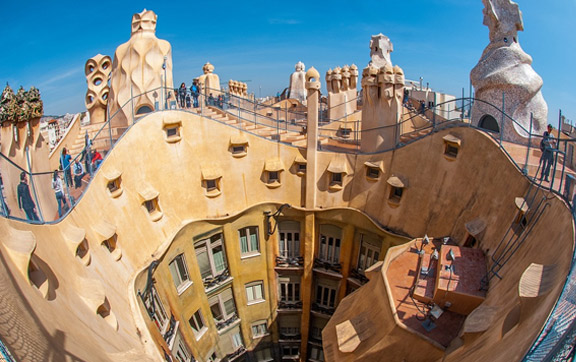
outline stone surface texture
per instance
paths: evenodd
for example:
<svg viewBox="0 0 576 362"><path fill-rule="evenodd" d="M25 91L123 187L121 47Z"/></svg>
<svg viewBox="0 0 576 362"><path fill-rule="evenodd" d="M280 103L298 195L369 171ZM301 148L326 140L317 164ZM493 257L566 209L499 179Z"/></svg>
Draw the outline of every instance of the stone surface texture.
<svg viewBox="0 0 576 362"><path fill-rule="evenodd" d="M302 103L302 104L306 105L307 92L305 86L305 66L303 62L298 62L295 66L295 72L291 74L290 81L289 94L289 98L296 99Z"/></svg>
<svg viewBox="0 0 576 362"><path fill-rule="evenodd" d="M496 119L504 139L512 141L519 141L526 137L530 128L530 114L533 113L533 133L541 133L545 130L547 121L547 105L541 93L543 83L542 79L532 68L532 58L523 51L518 41L518 32L523 30L522 14L517 4L509 0L483 0L484 6L484 25L488 25L490 43L485 49L478 63L472 70L470 75L472 84L475 90L475 98L490 103L501 109L504 95L504 103L505 113L518 123L514 123L507 117L502 128L502 114L486 103L479 101L475 102L472 111L471 120L474 125L481 125L484 115L490 115Z"/></svg>
<svg viewBox="0 0 576 362"><path fill-rule="evenodd" d="M113 117L112 126L126 126L132 121L132 108L136 114L140 108L147 106L154 111L156 103L161 104L175 100L173 92L164 92L160 89L152 93L152 90L162 87L173 88L171 46L169 42L157 38L155 34L156 28L157 15L152 11L144 10L140 13L134 14L132 20L132 33L129 41L119 46L116 50L112 67L109 114L113 115L130 100L132 96L143 94L134 101L133 107L127 105Z"/></svg>
<svg viewBox="0 0 576 362"><path fill-rule="evenodd" d="M358 69L356 65L352 64L352 66L337 67L333 70L331 69L326 72L326 83L328 91L328 118L332 120L340 120L353 113L357 110L357 89Z"/></svg>
<svg viewBox="0 0 576 362"><path fill-rule="evenodd" d="M88 90L86 94L85 103L87 109L90 115L90 120L92 124L101 123L106 121L106 111L110 89L108 83L108 79L110 75L112 62L109 56L99 54L87 60L85 67L85 72Z"/></svg>
<svg viewBox="0 0 576 362"><path fill-rule="evenodd" d="M211 93L213 97L217 97L221 94L220 81L219 76L213 73L215 68L211 63L207 62L203 67L203 74L198 79L198 83L201 90L201 94L208 97Z"/></svg>
<svg viewBox="0 0 576 362"><path fill-rule="evenodd" d="M363 99L362 118L362 131L360 148L362 152L377 152L392 148L396 144L399 133L398 124L403 111L402 103L404 90L404 71L398 66L392 66L389 54L392 49L392 44L387 37L381 34L372 37L371 46L371 54L377 48L372 44L376 43L376 38L379 42L378 50L385 43L387 50L382 53L383 57L371 55L373 60L363 71L362 76ZM374 64L386 64L379 67ZM383 39L388 40L382 44ZM376 62L377 58L381 61Z"/></svg>
<svg viewBox="0 0 576 362"><path fill-rule="evenodd" d="M370 47L370 56L371 58L370 65L380 68L386 65L392 65L390 54L393 50L393 45L389 38L381 33L380 34L371 36Z"/></svg>

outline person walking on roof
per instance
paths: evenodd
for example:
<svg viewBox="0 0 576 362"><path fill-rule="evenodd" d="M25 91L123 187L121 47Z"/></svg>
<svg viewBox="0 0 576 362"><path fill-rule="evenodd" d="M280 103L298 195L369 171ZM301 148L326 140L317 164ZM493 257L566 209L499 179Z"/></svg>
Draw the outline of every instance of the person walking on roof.
<svg viewBox="0 0 576 362"><path fill-rule="evenodd" d="M24 209L28 220L33 220L38 221L39 219L36 213L36 207L32 199L27 181L27 177L26 172L22 171L20 175L20 182L17 188L18 203L20 210Z"/></svg>
<svg viewBox="0 0 576 362"><path fill-rule="evenodd" d="M554 160L554 150L556 147L556 143L552 134L553 127L550 123L547 127L547 131L544 132L543 137L540 144L540 148L542 152L542 155L540 160L541 166L541 174L539 180L541 181L544 177L544 181L549 182L549 175L551 166Z"/></svg>

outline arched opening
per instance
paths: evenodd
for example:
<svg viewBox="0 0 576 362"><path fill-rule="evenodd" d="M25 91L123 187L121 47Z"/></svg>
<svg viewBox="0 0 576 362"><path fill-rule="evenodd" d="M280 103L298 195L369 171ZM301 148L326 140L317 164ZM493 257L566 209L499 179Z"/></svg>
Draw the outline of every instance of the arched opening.
<svg viewBox="0 0 576 362"><path fill-rule="evenodd" d="M143 105L136 111L136 115L141 115L149 113L153 111L154 110L147 105Z"/></svg>
<svg viewBox="0 0 576 362"><path fill-rule="evenodd" d="M500 132L499 126L497 121L492 115L486 114L480 119L478 126L479 124L479 127L485 130L498 133Z"/></svg>

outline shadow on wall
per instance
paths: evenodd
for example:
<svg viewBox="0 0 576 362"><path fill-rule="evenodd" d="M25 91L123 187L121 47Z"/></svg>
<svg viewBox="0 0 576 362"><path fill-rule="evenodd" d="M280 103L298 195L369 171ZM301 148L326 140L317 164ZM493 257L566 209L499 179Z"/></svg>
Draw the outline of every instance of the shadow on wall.
<svg viewBox="0 0 576 362"><path fill-rule="evenodd" d="M44 328L34 309L20 288L12 273L7 267L7 263L4 254L0 252L0 335L12 354L17 360L26 361L82 361L85 360L66 350L66 337L63 331L57 329L53 336ZM44 271L48 271L46 277L52 286L48 293L49 300L55 300L55 291L58 287L58 282L54 274L43 261L36 259L39 265Z"/></svg>

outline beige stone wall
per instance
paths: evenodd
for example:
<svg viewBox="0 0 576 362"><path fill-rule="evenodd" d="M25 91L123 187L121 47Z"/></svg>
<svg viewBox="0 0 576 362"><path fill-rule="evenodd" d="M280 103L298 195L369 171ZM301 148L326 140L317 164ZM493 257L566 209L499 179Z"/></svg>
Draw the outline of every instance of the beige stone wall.
<svg viewBox="0 0 576 362"><path fill-rule="evenodd" d="M257 204L288 203L300 207L305 201L305 178L296 174L292 161L305 151L248 134L243 134L248 145L247 154L239 159L230 152L230 139L241 135L240 131L186 112L169 111L146 116L130 129L107 157L82 199L66 219L55 225L34 226L4 219L0 220L0 230L6 235L18 235L13 230L32 231L37 245L32 253L42 261L39 265L49 277L52 290L48 301L31 285L16 265L26 265L32 250L9 253L10 240L20 240L22 236L2 240L2 269L6 279L3 305L19 323L24 337L12 338L10 324L2 322L2 335L19 360L36 360L35 354L72 355L85 360L115 360L149 353L150 359L159 360L160 356L145 325L132 284L135 276L156 259L160 258L182 227L196 220L229 218ZM318 176L313 186L317 188L316 206L323 209L348 207L362 211L379 224L408 235L451 236L461 244L466 236L464 224L476 218L482 218L488 226L479 246L486 251L493 250L516 215L514 198L527 192L528 182L490 138L472 129L455 128L442 131L393 152L371 155L318 153ZM503 272L504 279L492 284L488 300L502 308L492 329L448 357L456 360L489 353L494 359L521 356L537 334L556 298L569 265L573 238L570 212L560 200L550 197L550 205L522 249ZM499 336L503 318L518 299L516 289L520 274L532 262L557 265L559 272L554 288L536 302L521 300L523 318L516 332L506 336L503 344ZM208 198L202 184L202 171L207 165L221 173L221 195ZM331 161L346 164L347 173L340 190L329 189L327 169ZM265 182L264 166L269 159L282 160L281 186L271 188ZM392 175L402 178L406 186L401 201L393 206L387 200L391 187L385 181ZM79 236L73 228L84 229L92 261L86 266L74 255ZM459 137L462 145L456 161L445 158L443 136L449 134ZM95 312L102 296L106 297L118 322L118 332ZM270 273L246 261L248 275L234 278L240 285L252 278L270 278ZM122 255L119 260L101 245L110 230L115 231ZM383 171L376 182L366 179L366 161L382 162ZM162 217L151 217L142 203L150 195L157 195ZM164 127L180 123L180 141L167 142ZM122 194L108 192L107 183L120 177ZM97 296L86 295L85 280L96 280ZM185 340L201 354L204 346ZM249 310L243 319L260 318L257 310L253 316ZM315 230L306 217L305 230ZM248 219L263 217L256 210ZM305 242L310 245L316 240L307 236ZM222 226L233 231L237 224ZM397 336L390 341L400 341L404 336ZM341 223L349 223L343 213ZM548 247L551 239L557 248Z"/></svg>

